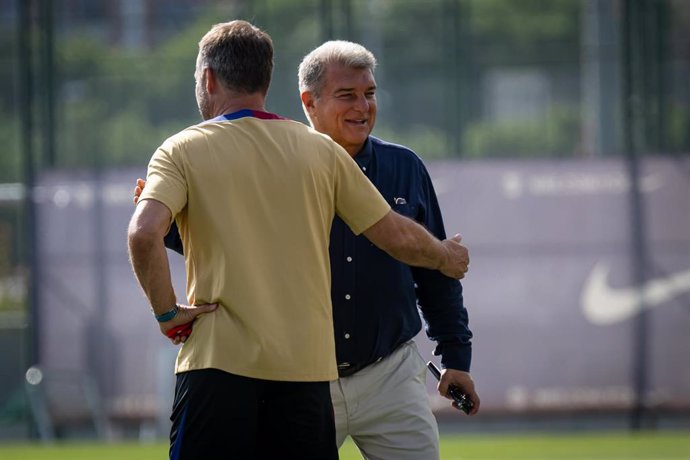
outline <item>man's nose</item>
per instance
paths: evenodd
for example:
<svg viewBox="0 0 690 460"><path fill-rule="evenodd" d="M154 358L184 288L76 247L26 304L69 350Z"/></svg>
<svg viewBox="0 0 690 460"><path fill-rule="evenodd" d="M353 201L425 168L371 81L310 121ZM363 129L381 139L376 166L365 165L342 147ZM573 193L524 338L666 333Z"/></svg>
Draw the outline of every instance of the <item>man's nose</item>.
<svg viewBox="0 0 690 460"><path fill-rule="evenodd" d="M369 102L366 97L365 95L358 95L355 102L355 107L359 110L365 112L369 110Z"/></svg>

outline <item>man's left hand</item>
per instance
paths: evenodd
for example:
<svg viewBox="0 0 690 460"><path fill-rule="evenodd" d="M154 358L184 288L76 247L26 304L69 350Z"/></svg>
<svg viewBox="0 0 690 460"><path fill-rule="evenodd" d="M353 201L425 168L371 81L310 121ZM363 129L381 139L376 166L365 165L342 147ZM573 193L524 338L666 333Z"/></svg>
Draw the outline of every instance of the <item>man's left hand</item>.
<svg viewBox="0 0 690 460"><path fill-rule="evenodd" d="M159 323L160 331L175 345L177 345L185 342L191 334L191 325L198 315L212 312L216 310L219 304L215 303L213 304L205 304L192 306L178 304L178 314L170 321ZM186 325L189 324L189 328L184 330L185 332L171 336L167 333L172 329L178 326Z"/></svg>
<svg viewBox="0 0 690 460"><path fill-rule="evenodd" d="M474 415L478 413L480 405L480 399L475 390L475 386L470 374L466 372L453 369L446 369L441 372L441 378L437 387L438 390L441 395L448 399L453 399L447 394L449 385L452 385L459 389L461 393L465 394L472 402L473 406L467 415ZM455 407L455 402L452 403Z"/></svg>

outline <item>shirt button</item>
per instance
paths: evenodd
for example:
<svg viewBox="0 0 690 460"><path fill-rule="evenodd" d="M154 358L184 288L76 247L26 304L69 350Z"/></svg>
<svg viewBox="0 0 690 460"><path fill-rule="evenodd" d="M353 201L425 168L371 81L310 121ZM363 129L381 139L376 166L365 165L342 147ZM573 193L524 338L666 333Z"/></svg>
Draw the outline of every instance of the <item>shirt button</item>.
<svg viewBox="0 0 690 460"><path fill-rule="evenodd" d="M361 168L363 169L361 170L366 171L366 167L365 166Z"/></svg>
<svg viewBox="0 0 690 460"><path fill-rule="evenodd" d="M344 335L345 339L349 339L350 338L350 334L349 333L345 333Z"/></svg>
<svg viewBox="0 0 690 460"><path fill-rule="evenodd" d="M350 300L351 299L351 295L350 294L346 294L345 297L346 300Z"/></svg>
<svg viewBox="0 0 690 460"><path fill-rule="evenodd" d="M351 262L353 260L352 257L349 256L346 258L347 262Z"/></svg>

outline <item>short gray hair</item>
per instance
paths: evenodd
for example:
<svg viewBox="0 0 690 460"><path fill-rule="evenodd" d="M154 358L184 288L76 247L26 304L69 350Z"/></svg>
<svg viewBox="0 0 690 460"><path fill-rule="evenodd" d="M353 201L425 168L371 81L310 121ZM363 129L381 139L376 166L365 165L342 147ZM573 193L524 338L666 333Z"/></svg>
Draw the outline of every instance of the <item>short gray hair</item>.
<svg viewBox="0 0 690 460"><path fill-rule="evenodd" d="M305 56L299 66L298 73L299 88L300 92L309 91L313 93L315 97L319 97L325 83L324 78L328 65L337 64L350 68L361 69L368 69L373 73L377 63L373 54L363 46L352 42L340 40L326 42L313 50Z"/></svg>

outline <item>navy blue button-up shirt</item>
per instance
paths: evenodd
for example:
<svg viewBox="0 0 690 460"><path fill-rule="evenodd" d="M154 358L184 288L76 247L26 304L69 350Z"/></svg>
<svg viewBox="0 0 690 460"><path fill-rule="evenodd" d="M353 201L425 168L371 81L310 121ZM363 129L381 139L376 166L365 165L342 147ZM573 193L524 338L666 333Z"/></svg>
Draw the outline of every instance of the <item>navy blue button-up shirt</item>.
<svg viewBox="0 0 690 460"><path fill-rule="evenodd" d="M471 333L468 327L468 314L463 304L462 287L459 281L446 277L438 271L410 267L394 259L371 243L363 236L355 236L340 218L336 217L331 231L330 250L332 277L332 295L337 361L357 366L371 363L388 355L403 343L413 338L422 329L418 305L427 324L426 334L438 344L435 354L441 354L444 367L469 371L471 359ZM362 149L354 158L360 167L396 212L418 221L439 239L446 237L442 218L434 189L428 173L420 158L409 149L370 136Z"/></svg>
<svg viewBox="0 0 690 460"><path fill-rule="evenodd" d="M466 371L470 370L472 334L468 327L468 314L463 304L462 287L459 281L446 277L438 271L410 267L394 259L371 243L363 236L355 236L340 218L336 216L331 230L330 251L332 278L332 296L337 362L359 367L367 365L387 356L403 343L413 338L421 330L420 309L427 325L426 330L428 337L438 343L434 354L440 354L443 367ZM427 170L418 156L408 148L385 142L370 135L362 149L354 159L395 211L419 222L440 240L446 237L441 214L434 189ZM165 246L182 254L184 247L174 224L165 239Z"/></svg>

